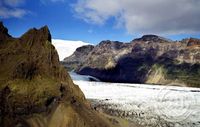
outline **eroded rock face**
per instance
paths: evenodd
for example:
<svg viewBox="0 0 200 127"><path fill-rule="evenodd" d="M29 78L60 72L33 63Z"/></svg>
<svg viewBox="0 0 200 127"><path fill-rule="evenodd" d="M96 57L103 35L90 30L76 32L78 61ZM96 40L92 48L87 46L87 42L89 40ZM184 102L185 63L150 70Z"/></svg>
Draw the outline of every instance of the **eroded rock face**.
<svg viewBox="0 0 200 127"><path fill-rule="evenodd" d="M89 53L93 50L94 46L92 45L85 45L87 46L83 46L81 47L76 49L76 50L70 57L66 58L62 61L62 63L66 68L66 69L70 71L74 69L75 68L77 68L82 65L82 63L87 57Z"/></svg>
<svg viewBox="0 0 200 127"><path fill-rule="evenodd" d="M192 38L188 38L190 39L183 39L182 42L186 43L188 47L193 46L200 46L200 39Z"/></svg>
<svg viewBox="0 0 200 127"><path fill-rule="evenodd" d="M0 43L5 40L9 38L10 38L12 37L8 34L8 30L5 26L4 28L3 22L0 22Z"/></svg>
<svg viewBox="0 0 200 127"><path fill-rule="evenodd" d="M111 125L101 116L91 109L82 92L77 85L74 85L70 77L62 65L60 65L57 52L51 42L51 35L47 26L38 29L34 28L30 30L19 38L12 38L8 33L8 31L1 22L0 27L0 38L2 42L0 44L0 100L0 126L3 127L23 126L28 127L64 127L68 126L79 127L91 127L95 126L99 127ZM91 120L95 121L94 124Z"/></svg>
<svg viewBox="0 0 200 127"><path fill-rule="evenodd" d="M104 81L114 82L137 83L165 84L169 84L174 82L174 81L187 86L191 86L200 87L198 76L200 76L200 70L199 66L200 62L200 54L199 39L189 38L191 39L185 39L181 41L172 41L168 39L159 36L153 35L144 35L143 37L135 39L129 43L116 42L110 41L103 41L93 48L93 50L86 56L81 61L82 64L74 68L78 74L89 75L96 77L101 80ZM67 57L65 62L71 59ZM195 68L198 71L194 71Z"/></svg>
<svg viewBox="0 0 200 127"><path fill-rule="evenodd" d="M156 42L160 42L158 43L165 42L170 42L171 40L165 38L155 35L145 35L140 38L135 39L132 41L144 41L147 42L145 41Z"/></svg>

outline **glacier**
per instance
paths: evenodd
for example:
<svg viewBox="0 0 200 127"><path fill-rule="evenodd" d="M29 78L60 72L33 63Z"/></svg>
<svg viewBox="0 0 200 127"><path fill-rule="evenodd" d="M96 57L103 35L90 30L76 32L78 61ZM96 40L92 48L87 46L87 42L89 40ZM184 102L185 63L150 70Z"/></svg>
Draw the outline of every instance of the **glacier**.
<svg viewBox="0 0 200 127"><path fill-rule="evenodd" d="M130 120L144 126L155 127L155 126L162 127L166 126L169 127L200 127L200 88L193 88L174 86L164 86L154 85L138 84L116 83L96 82L92 82L87 79L87 76L76 75L73 73L73 78L74 83L78 85L85 95L88 100L92 100L92 104L101 108L105 111L112 115L122 117L128 120Z"/></svg>

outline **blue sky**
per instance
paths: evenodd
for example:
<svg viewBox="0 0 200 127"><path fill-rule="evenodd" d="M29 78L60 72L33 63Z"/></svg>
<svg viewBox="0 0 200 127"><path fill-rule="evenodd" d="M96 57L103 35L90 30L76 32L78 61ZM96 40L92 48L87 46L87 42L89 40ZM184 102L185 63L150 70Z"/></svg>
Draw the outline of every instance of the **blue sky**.
<svg viewBox="0 0 200 127"><path fill-rule="evenodd" d="M121 41L128 42L135 38L135 37L139 37L144 34L156 34L175 40L179 40L183 38L190 37L195 37L200 38L200 17L200 10L199 8L200 2L196 1L188 3L187 1L183 0L183 5L187 5L189 9L182 10L182 8L177 8L181 5L175 3L180 0L169 0L169 3L159 3L159 0L154 1L149 4L146 0L140 0L145 2L146 6L143 2L138 2L135 0L125 0L122 4L120 0L50 0L2 0L0 3L0 20L4 22L5 26L9 29L9 33L15 37L18 37L28 30L28 29L34 27L39 28L47 24L51 32L53 38L57 39L74 40L79 40L96 44L103 40L116 40ZM167 5L171 6L170 1L176 4L171 7L178 10L172 10L177 13L175 14L168 12L169 10L159 12L153 7L157 6L161 6L160 10L166 10L162 5L167 7ZM135 6L135 10L131 9ZM163 14L166 14L163 18ZM188 20L189 17L192 20Z"/></svg>

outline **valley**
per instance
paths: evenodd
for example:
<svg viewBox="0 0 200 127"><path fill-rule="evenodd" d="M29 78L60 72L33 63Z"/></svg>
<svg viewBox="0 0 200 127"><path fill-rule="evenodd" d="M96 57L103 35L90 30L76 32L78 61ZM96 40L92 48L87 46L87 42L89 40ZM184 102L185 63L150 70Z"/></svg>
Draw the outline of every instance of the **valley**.
<svg viewBox="0 0 200 127"><path fill-rule="evenodd" d="M85 79L81 79L79 74L79 78L74 79L74 83L79 85L80 89L82 90L86 97L91 102L93 107L97 110L105 113L112 116L122 118L145 127L200 127L200 102L198 98L200 97L200 88L193 88L173 86L160 86L156 85L134 84L115 83L97 82L85 81ZM75 75L72 76L75 77Z"/></svg>

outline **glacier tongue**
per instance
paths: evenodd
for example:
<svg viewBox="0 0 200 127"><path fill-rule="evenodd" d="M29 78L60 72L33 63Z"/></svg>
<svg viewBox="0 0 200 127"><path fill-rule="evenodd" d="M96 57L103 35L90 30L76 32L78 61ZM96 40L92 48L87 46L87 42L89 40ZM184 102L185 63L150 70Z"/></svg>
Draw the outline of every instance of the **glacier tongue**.
<svg viewBox="0 0 200 127"><path fill-rule="evenodd" d="M200 127L200 89L198 88L177 87L173 86L160 86L156 85L134 84L113 83L97 82L93 82L81 80L75 80L74 78L74 83L79 85L79 86L84 93L87 99L93 100L94 104L99 106L106 107L105 111L111 111L109 112L111 115L115 115L137 122L142 125L147 126L183 126L187 127L189 126Z"/></svg>

